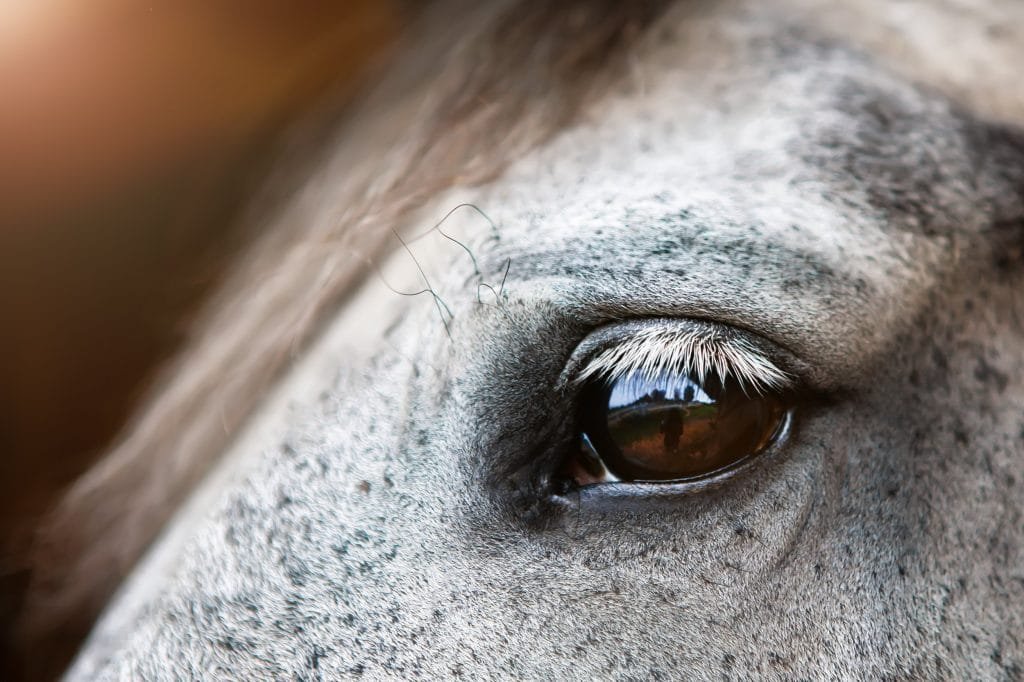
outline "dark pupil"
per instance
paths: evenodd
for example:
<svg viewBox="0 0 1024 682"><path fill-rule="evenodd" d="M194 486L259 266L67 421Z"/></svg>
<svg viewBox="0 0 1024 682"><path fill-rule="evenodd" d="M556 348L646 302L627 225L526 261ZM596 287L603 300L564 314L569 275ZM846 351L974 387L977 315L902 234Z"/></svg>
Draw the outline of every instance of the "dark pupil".
<svg viewBox="0 0 1024 682"><path fill-rule="evenodd" d="M584 397L581 416L583 449L589 449L615 477L625 481L699 478L729 467L757 453L769 444L780 425L784 412L779 400L769 397L746 394L734 380L707 379L703 383L693 376L666 374L653 379L633 374L592 387Z"/></svg>

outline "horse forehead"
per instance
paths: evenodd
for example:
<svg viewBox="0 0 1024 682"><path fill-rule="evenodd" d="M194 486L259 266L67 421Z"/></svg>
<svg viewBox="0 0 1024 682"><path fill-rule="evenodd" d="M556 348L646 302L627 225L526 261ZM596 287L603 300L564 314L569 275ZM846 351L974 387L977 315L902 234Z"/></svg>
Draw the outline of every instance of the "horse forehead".
<svg viewBox="0 0 1024 682"><path fill-rule="evenodd" d="M918 235L941 236L977 229L986 219L972 202L976 161L965 134L971 124L942 99L926 96L861 55L834 46L808 45L798 37L787 38L800 49L787 50L774 41L756 42L741 31L719 46L730 58L693 65L689 57L696 48L677 36L651 43L638 59L637 75L593 107L583 122L517 163L482 198L487 208L497 210L514 239L543 249L589 228L624 227L617 236L624 242L642 241L641 224L662 225L666 232L683 227L680 216L703 229L775 243L806 244L808 238L832 253L867 251L896 242L908 244Z"/></svg>

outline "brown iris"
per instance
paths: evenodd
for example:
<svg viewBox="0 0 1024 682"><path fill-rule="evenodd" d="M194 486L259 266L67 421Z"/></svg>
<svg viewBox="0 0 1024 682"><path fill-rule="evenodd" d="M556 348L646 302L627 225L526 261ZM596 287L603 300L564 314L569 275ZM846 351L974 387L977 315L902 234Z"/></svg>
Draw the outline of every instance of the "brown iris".
<svg viewBox="0 0 1024 682"><path fill-rule="evenodd" d="M608 481L681 481L701 479L727 470L763 451L780 432L786 417L786 407L778 396L748 393L733 379L707 378L703 381L691 375L669 373L653 377L632 373L611 381L597 381L586 387L581 398L579 453L568 462L565 473L579 485Z"/></svg>

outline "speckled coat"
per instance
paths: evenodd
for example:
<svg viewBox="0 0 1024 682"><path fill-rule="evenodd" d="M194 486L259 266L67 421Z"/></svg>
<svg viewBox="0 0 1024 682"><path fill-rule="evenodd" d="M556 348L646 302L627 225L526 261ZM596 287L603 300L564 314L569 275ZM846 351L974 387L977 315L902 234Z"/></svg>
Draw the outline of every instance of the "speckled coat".
<svg viewBox="0 0 1024 682"><path fill-rule="evenodd" d="M404 213L404 235L427 234L395 254L324 320L324 331L171 525L108 611L71 673L71 679L335 679L344 678L707 679L1022 679L1024 668L1024 136L1024 14L1017 3L751 2L660 6L591 51L615 53L614 61L580 61L591 91L573 101L552 104L539 123L526 108L502 124L512 143L459 156L466 168L496 152L502 163L469 182L449 181L419 210ZM792 431L737 475L696 492L655 485L613 484L554 491L551 474L575 439L576 394L558 381L575 349L596 331L639 318L655 325L668 318L709 324L757 337L799 381ZM283 220L322 221L345 210L330 190L362 130L349 120L310 177L308 194L283 209ZM513 7L490 14L456 36L426 22L445 44L488 35ZM445 225L470 253L427 228L464 200L484 211L458 210ZM549 130L526 141L517 130L527 125ZM499 88L488 93L492 107L503 107Z"/></svg>

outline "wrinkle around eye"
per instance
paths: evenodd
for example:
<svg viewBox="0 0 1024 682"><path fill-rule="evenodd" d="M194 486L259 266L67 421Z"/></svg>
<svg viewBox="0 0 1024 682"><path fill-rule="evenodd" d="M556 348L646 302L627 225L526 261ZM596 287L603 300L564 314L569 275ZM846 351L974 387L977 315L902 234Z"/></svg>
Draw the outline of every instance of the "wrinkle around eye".
<svg viewBox="0 0 1024 682"><path fill-rule="evenodd" d="M949 251L934 243L891 235L884 224L844 214L841 208L797 195L792 206L763 206L758 199L731 195L680 204L685 207L673 212L666 204L637 199L637 203L605 207L567 233L556 225L529 243L504 242L490 257L512 258L510 282L526 296L539 296L590 326L636 317L685 317L718 322L762 336L806 362L805 380L823 390L859 387L896 338L899 330L926 301L924 295L947 263ZM620 216L618 221L608 222L608 215ZM625 196L618 203L634 201Z"/></svg>
<svg viewBox="0 0 1024 682"><path fill-rule="evenodd" d="M683 282L676 286L662 278L656 283L640 278L619 278L614 281L586 278L546 277L516 282L508 287L520 301L541 300L550 312L565 319L567 325L594 331L635 320L677 320L690 323L704 323L732 330L763 346L772 360L810 389L824 394L855 389L869 376L875 356L885 350L872 348L879 341L856 326L836 322L829 310L809 309L803 301L789 299L771 292L747 292ZM563 389L570 373L565 371L558 379L557 386ZM578 361L581 353L574 351L566 366ZM580 348L584 343L585 332L579 339Z"/></svg>

